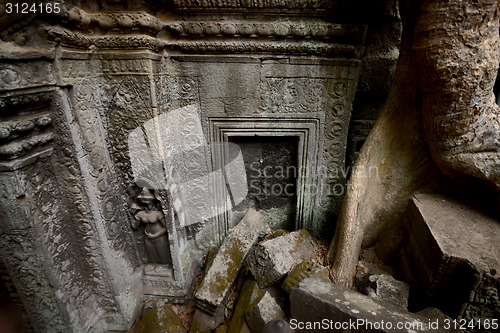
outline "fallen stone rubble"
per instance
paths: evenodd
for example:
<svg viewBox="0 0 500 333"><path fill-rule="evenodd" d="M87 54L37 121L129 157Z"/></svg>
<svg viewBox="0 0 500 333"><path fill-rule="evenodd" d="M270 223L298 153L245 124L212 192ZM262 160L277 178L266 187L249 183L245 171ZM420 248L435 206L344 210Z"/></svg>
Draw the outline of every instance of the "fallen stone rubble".
<svg viewBox="0 0 500 333"><path fill-rule="evenodd" d="M305 229L292 232L271 232L263 216L254 210L249 210L241 222L232 229L226 239L207 265L204 276L193 297L195 308L188 330L182 324L173 308L169 305L158 302L129 332L146 332L237 333L341 332L399 332L412 333L429 331L436 332L460 332L459 325L453 325L456 321L439 310L431 307L415 313L409 311L410 284L395 279L392 275L392 269L381 265L373 252L365 249L361 256L356 275L356 291L331 283L329 268L319 264L316 256L318 243ZM414 219L410 221L411 232L416 233L416 229L425 224L425 208L421 205L430 198L419 196L409 210ZM417 233L430 241L432 236L429 232ZM437 243L445 250L447 242L438 239ZM413 240L406 250L416 246ZM429 246L428 251L435 249Z"/></svg>

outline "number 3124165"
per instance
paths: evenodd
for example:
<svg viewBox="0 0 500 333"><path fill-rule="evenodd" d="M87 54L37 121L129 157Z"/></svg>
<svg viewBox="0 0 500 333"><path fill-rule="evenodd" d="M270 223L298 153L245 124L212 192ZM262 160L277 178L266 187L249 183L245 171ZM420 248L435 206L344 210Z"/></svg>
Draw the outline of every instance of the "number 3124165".
<svg viewBox="0 0 500 333"><path fill-rule="evenodd" d="M54 13L56 14L61 12L61 3L41 3L37 4L35 3L31 4L25 3L6 3L5 6L6 14L24 14L49 13L47 14Z"/></svg>

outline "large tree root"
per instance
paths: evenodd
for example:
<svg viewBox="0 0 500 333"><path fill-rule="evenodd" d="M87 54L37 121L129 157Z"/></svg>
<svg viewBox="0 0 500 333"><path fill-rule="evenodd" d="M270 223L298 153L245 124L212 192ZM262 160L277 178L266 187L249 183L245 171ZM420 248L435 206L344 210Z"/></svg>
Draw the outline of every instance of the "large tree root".
<svg viewBox="0 0 500 333"><path fill-rule="evenodd" d="M329 250L329 257L333 265L332 273L337 283L351 287L359 254L362 247L380 244L378 254L389 258L397 249L401 239L401 220L409 199L415 191L437 186L441 176L436 167L446 175L477 177L489 181L494 187L499 188L499 136L500 132L498 106L494 105L493 89L498 63L498 1L449 0L427 1L420 7L422 1L416 0L408 12L421 13L414 26L416 16L406 15L400 57L388 100L377 122L365 143L356 162L337 225L336 233ZM378 174L367 172L376 169Z"/></svg>

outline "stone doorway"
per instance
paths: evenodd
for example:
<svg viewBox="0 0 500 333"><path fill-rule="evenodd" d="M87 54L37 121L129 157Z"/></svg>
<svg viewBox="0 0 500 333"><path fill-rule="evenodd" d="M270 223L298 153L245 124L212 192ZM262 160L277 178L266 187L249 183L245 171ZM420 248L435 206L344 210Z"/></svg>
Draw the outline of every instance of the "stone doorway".
<svg viewBox="0 0 500 333"><path fill-rule="evenodd" d="M248 194L246 199L234 209L235 213L240 212L244 213L251 207L259 211L274 228L293 229L296 216L298 160L298 137L283 137L231 137L228 142L237 144L241 149L245 166L248 188Z"/></svg>

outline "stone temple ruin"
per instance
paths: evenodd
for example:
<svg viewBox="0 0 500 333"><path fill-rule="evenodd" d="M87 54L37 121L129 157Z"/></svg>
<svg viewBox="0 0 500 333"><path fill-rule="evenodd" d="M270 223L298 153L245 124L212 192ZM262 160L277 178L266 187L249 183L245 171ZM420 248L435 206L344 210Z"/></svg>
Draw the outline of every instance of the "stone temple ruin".
<svg viewBox="0 0 500 333"><path fill-rule="evenodd" d="M331 272L340 223L329 252L320 240L330 243L343 215L343 202L355 161L386 100L398 58L403 20L397 0L372 1L314 0L209 0L101 1L58 0L52 1L13 1L0 4L0 269L3 281L2 298L20 310L26 332L118 332L146 330L152 332L187 332L181 310L192 305L188 324L191 332L260 332L264 326L308 321L361 319L421 321L430 326L430 320L481 319L493 329L500 315L498 266L500 231L497 217L439 194L400 195L406 208L398 216L397 239L397 254L382 263L384 243L364 241L350 287L369 296L345 289ZM376 178L388 164L365 167L366 178ZM457 218L462 229L474 234L469 238L448 228ZM360 237L370 238L376 227L359 230ZM368 303L378 311L359 312ZM293 328L298 332L313 332L307 328ZM340 295L333 300L325 294Z"/></svg>

